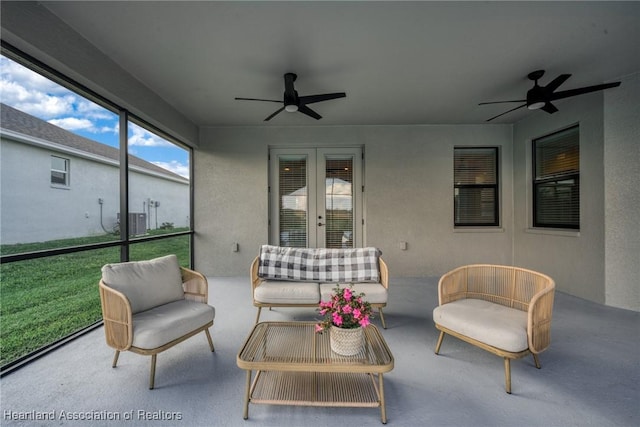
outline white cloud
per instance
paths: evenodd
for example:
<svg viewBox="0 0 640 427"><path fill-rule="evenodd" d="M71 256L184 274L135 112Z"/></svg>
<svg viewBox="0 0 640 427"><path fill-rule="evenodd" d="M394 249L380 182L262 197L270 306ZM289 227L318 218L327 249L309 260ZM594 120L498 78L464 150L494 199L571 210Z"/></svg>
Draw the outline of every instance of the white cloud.
<svg viewBox="0 0 640 427"><path fill-rule="evenodd" d="M129 128L130 132L128 142L130 146L141 146L152 147L163 146L168 147L173 145L167 141L161 138L156 135L149 132L143 128L132 123L131 122Z"/></svg>
<svg viewBox="0 0 640 427"><path fill-rule="evenodd" d="M15 82L9 81L3 78L0 82L0 90L2 102L27 113L34 116L46 119L53 118L65 114L73 113L73 105L76 100L73 95L58 96L54 96L29 88L29 89Z"/></svg>
<svg viewBox="0 0 640 427"><path fill-rule="evenodd" d="M86 99L41 75L5 57L0 56L0 100L4 103L55 125L71 131L83 130L94 133L102 132L117 133L118 116L97 104ZM115 125L111 126L107 123L115 121ZM96 125L99 120L102 124Z"/></svg>
<svg viewBox="0 0 640 427"><path fill-rule="evenodd" d="M189 166L181 163L177 161L173 160L174 161L166 162L155 161L151 163L156 165L172 172L184 177L188 179L189 177Z"/></svg>
<svg viewBox="0 0 640 427"><path fill-rule="evenodd" d="M90 120L86 119L71 117L56 119L52 119L48 121L50 123L54 125L70 131L84 130L90 132L95 133L98 131Z"/></svg>
<svg viewBox="0 0 640 427"><path fill-rule="evenodd" d="M118 134L119 130L119 124L117 123L113 126L104 126L100 127L100 132L105 133L109 133Z"/></svg>
<svg viewBox="0 0 640 427"><path fill-rule="evenodd" d="M67 89L36 73L4 57L0 57L0 97L2 102L27 113L45 119L49 119L73 112L73 105L77 100L77 96Z"/></svg>
<svg viewBox="0 0 640 427"><path fill-rule="evenodd" d="M82 116L97 120L115 120L117 123L118 116L114 113L106 109L95 103L90 101L83 98L79 98L76 105L76 109L77 113L82 115Z"/></svg>
<svg viewBox="0 0 640 427"><path fill-rule="evenodd" d="M57 95L61 95L70 94L70 91L45 77L19 64L4 57L0 57L0 67L2 80L7 80L15 83L20 86L30 88L33 92L47 93Z"/></svg>

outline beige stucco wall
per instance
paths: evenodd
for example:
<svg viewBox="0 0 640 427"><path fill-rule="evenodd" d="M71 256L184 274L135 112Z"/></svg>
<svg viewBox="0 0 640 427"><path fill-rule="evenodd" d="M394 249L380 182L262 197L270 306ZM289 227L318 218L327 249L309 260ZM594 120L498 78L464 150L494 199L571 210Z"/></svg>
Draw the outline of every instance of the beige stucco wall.
<svg viewBox="0 0 640 427"><path fill-rule="evenodd" d="M605 304L640 311L640 227L638 223L640 207L640 72L622 79L622 84L619 90L605 92L604 101L604 113L605 119L604 134L605 138L604 155L605 172L604 177L605 204L604 209L605 244Z"/></svg>
<svg viewBox="0 0 640 427"><path fill-rule="evenodd" d="M511 241L512 217L511 156L512 126L503 125L436 126L258 127L232 128L204 128L201 133L200 147L195 154L195 267L206 274L222 276L248 274L249 263L256 256L260 245L268 242L268 147L293 146L362 146L365 152L364 177L365 245L380 247L393 275L398 276L428 276L439 275L460 264L473 262L510 263L512 254ZM502 227L490 230L454 230L452 223L453 213L453 147L462 145L501 146L502 200ZM239 243L240 252L232 252L232 243ZM400 242L407 242L407 250L400 249Z"/></svg>
<svg viewBox="0 0 640 427"><path fill-rule="evenodd" d="M583 298L613 306L640 311L640 228L637 223L637 214L640 210L640 193L638 186L640 175L640 82L639 73L622 79L622 85L618 88L557 102L560 112L553 115L532 114L514 126L513 162L514 166L514 264L542 271L556 279L558 290ZM580 125L581 226L579 232L569 232L531 229L531 140L576 123Z"/></svg>
<svg viewBox="0 0 640 427"><path fill-rule="evenodd" d="M604 174L603 153L604 139L603 122L602 93L581 96L579 102L556 102L560 112L550 115L539 111L514 126L514 219L514 264L544 272L554 278L558 289L580 297L604 304L604 189L603 178ZM531 140L578 123L580 128L580 228L579 232L532 229L532 211L531 180Z"/></svg>

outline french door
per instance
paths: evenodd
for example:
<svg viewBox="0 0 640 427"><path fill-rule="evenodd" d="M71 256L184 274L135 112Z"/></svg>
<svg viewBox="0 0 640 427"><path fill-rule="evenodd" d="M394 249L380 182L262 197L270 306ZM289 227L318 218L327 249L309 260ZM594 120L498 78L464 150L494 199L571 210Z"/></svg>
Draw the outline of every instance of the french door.
<svg viewBox="0 0 640 427"><path fill-rule="evenodd" d="M356 148L311 148L291 149L279 148L270 150L270 244L282 246L320 248L344 248L361 247L363 242L362 181L362 149Z"/></svg>

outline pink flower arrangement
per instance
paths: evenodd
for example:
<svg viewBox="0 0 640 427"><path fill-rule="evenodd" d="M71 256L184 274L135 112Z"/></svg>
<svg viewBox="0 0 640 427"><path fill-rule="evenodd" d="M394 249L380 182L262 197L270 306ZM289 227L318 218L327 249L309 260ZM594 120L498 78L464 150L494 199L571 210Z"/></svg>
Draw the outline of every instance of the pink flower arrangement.
<svg viewBox="0 0 640 427"><path fill-rule="evenodd" d="M318 323L315 328L316 332L321 332L333 325L345 329L351 329L361 327L366 327L370 322L372 315L371 305L363 299L365 293L355 294L353 291L352 286L341 288L337 285L329 301L321 301L318 310L320 315L324 316L324 320Z"/></svg>

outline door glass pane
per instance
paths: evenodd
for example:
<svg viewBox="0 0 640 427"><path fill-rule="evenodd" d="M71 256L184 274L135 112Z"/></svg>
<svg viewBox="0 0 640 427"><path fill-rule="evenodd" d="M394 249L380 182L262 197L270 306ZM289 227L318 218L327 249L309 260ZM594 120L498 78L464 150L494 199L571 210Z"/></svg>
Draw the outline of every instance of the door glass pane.
<svg viewBox="0 0 640 427"><path fill-rule="evenodd" d="M279 190L279 245L293 247L307 247L308 190L307 171L307 160L306 156L299 156L295 157L281 157L279 160L278 170Z"/></svg>
<svg viewBox="0 0 640 427"><path fill-rule="evenodd" d="M353 248L353 159L333 159L327 158L325 172L326 176L325 201L325 210L326 214L325 229L326 248Z"/></svg>

